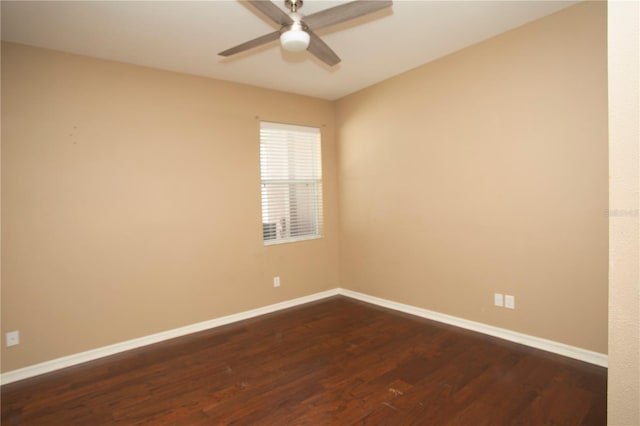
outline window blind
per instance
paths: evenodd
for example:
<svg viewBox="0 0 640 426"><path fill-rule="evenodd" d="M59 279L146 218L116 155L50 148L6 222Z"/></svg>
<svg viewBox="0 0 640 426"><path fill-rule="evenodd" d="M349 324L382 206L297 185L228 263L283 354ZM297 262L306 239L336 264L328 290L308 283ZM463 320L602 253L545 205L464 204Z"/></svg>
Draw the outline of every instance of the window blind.
<svg viewBox="0 0 640 426"><path fill-rule="evenodd" d="M260 151L263 240L266 245L275 243L295 241L320 237L322 233L322 187L321 164L321 141L320 130L316 128L265 122L260 122Z"/></svg>

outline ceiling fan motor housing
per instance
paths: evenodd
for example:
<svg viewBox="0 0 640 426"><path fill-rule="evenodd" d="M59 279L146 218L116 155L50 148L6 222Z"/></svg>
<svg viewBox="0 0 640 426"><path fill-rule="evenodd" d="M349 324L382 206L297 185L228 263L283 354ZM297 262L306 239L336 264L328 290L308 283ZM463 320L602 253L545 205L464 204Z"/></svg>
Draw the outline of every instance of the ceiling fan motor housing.
<svg viewBox="0 0 640 426"><path fill-rule="evenodd" d="M283 48L289 51L303 51L309 46L310 36L305 25L301 20L302 16L297 13L293 12L288 15L292 18L293 22L291 25L285 26L281 29L280 41Z"/></svg>

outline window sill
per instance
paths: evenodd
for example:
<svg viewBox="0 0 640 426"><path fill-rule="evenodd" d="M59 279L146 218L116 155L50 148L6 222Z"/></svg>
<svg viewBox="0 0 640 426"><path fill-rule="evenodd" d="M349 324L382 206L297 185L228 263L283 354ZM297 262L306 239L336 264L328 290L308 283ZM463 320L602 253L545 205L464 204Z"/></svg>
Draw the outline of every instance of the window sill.
<svg viewBox="0 0 640 426"><path fill-rule="evenodd" d="M321 239L323 237L320 235L307 235L303 236L283 239L263 240L264 246L269 246L282 244L300 242L304 241Z"/></svg>

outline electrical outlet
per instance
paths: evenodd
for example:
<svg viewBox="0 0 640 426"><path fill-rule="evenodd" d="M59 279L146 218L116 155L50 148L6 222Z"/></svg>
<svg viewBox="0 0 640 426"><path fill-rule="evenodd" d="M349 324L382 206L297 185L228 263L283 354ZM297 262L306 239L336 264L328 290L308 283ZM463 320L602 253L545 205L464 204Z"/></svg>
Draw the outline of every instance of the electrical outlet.
<svg viewBox="0 0 640 426"><path fill-rule="evenodd" d="M279 287L280 285L280 278L281 277L277 276L273 278L273 286L275 287Z"/></svg>
<svg viewBox="0 0 640 426"><path fill-rule="evenodd" d="M6 346L8 347L17 345L20 343L19 332L20 331L13 331L11 332L7 332L6 335Z"/></svg>
<svg viewBox="0 0 640 426"><path fill-rule="evenodd" d="M515 309L515 297L511 295L505 295L505 307L509 309Z"/></svg>
<svg viewBox="0 0 640 426"><path fill-rule="evenodd" d="M504 306L503 301L503 294L498 293L494 293L494 305L497 306L501 307Z"/></svg>

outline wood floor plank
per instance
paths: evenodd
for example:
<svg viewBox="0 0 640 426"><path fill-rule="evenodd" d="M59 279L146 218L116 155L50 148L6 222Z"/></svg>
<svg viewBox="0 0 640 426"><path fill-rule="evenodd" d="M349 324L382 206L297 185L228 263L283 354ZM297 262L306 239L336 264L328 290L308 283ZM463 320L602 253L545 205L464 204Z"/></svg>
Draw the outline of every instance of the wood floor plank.
<svg viewBox="0 0 640 426"><path fill-rule="evenodd" d="M595 425L606 425L606 369L449 326L339 296L167 341L7 385L1 386L2 425L294 425Z"/></svg>

